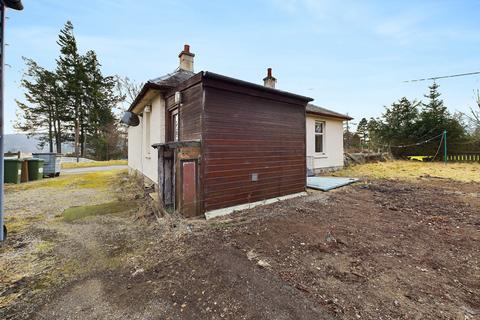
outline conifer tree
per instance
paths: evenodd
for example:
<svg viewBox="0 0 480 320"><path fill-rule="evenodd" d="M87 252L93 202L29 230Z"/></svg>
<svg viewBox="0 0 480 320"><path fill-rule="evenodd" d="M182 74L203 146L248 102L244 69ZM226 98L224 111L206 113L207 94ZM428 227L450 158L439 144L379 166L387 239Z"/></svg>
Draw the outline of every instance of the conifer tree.
<svg viewBox="0 0 480 320"><path fill-rule="evenodd" d="M358 124L357 127L357 134L360 138L360 142L362 149L366 144L366 142L368 138L368 122L366 118L362 118Z"/></svg>
<svg viewBox="0 0 480 320"><path fill-rule="evenodd" d="M109 159L112 151L116 149L113 141L112 136L118 136L118 122L113 111L117 103L123 99L116 91L117 85L117 78L110 76L103 76L96 54L92 51L89 51L82 57L84 69L84 77L83 82L85 91L84 94L84 109L87 114L84 121L85 131L85 135L89 137L94 148L94 157Z"/></svg>
<svg viewBox="0 0 480 320"><path fill-rule="evenodd" d="M21 113L14 125L16 129L27 132L28 136L37 136L40 142L40 148L48 143L50 152L54 152L54 141L57 152L61 152L62 132L62 126L59 118L62 113L61 106L58 95L56 74L41 67L34 61L30 59L24 58L27 68L20 83L26 90L25 96L26 102L16 101Z"/></svg>
<svg viewBox="0 0 480 320"><path fill-rule="evenodd" d="M118 77L104 76L101 71L101 66L94 51L90 50L85 55L81 55L78 50L71 22L68 21L60 32L57 43L60 47L60 56L56 59L57 65L55 71L49 71L41 67L31 59L26 59L27 70L22 81L22 85L26 90L26 102L17 102L20 113L15 127L31 135L40 134L42 144L48 143L51 151L53 151L55 142L57 152L61 153L62 141L75 141L75 155L84 157L88 153L98 159L108 159L119 155L121 135L119 131L119 125L114 112L115 107L126 97L118 90ZM87 147L87 141L90 146L91 151Z"/></svg>
<svg viewBox="0 0 480 320"><path fill-rule="evenodd" d="M57 60L57 67L56 71L61 87L61 97L66 108L65 119L63 120L70 122L69 128L72 132L70 140L74 140L75 146L75 155L79 156L80 129L82 117L82 100L83 90L82 86L83 70L81 58L78 52L76 41L73 31L73 24L68 20L64 27L60 32L57 43L60 47L60 55Z"/></svg>
<svg viewBox="0 0 480 320"><path fill-rule="evenodd" d="M438 90L439 86L435 81L429 88L429 93L425 95L427 102L422 104L422 111L419 116L417 136L419 137L426 137L442 133L446 130L450 139L457 140L462 138L465 134L465 130L459 121L449 113L447 108L441 98L441 94Z"/></svg>

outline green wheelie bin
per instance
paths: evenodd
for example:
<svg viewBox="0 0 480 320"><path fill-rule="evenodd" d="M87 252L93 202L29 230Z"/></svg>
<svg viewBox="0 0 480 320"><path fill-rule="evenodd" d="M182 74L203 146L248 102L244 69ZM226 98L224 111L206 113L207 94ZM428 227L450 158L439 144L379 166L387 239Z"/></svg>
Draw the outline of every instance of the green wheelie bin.
<svg viewBox="0 0 480 320"><path fill-rule="evenodd" d="M44 161L45 160L36 158L26 160L28 161L28 175L29 181L31 181L38 180L43 178L43 167Z"/></svg>
<svg viewBox="0 0 480 320"><path fill-rule="evenodd" d="M21 182L21 172L22 160L18 159L4 159L4 182L7 183L15 183L17 184Z"/></svg>

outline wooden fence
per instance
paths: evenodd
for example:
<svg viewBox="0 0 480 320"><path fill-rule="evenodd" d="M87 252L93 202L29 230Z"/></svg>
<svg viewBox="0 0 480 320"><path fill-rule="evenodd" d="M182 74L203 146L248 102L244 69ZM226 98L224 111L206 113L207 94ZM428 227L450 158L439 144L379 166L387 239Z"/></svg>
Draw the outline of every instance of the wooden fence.
<svg viewBox="0 0 480 320"><path fill-rule="evenodd" d="M447 159L448 161L455 162L480 162L480 152L476 153L464 153L452 154L448 154Z"/></svg>

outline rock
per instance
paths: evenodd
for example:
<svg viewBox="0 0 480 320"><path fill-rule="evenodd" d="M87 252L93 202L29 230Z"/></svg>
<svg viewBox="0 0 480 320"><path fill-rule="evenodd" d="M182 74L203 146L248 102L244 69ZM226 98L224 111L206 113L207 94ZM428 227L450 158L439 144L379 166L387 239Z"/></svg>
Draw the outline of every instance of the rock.
<svg viewBox="0 0 480 320"><path fill-rule="evenodd" d="M247 252L247 257L249 261L250 259L250 261L256 258L257 258L258 255L257 254L253 248L252 250L251 250Z"/></svg>
<svg viewBox="0 0 480 320"><path fill-rule="evenodd" d="M268 268L272 266L266 261L264 260L259 259L261 260L258 260L257 264L261 267L264 268Z"/></svg>
<svg viewBox="0 0 480 320"><path fill-rule="evenodd" d="M142 268L135 270L132 274L131 276L134 277L140 274L144 273L144 269Z"/></svg>
<svg viewBox="0 0 480 320"><path fill-rule="evenodd" d="M333 236L330 231L328 231L325 237L325 241L327 242L331 242L336 243L337 241Z"/></svg>

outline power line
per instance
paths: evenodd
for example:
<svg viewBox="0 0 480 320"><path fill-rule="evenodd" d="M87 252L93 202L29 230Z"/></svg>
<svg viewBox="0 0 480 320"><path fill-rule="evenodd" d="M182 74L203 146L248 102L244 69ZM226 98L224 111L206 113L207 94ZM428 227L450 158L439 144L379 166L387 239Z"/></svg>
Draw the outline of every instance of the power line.
<svg viewBox="0 0 480 320"><path fill-rule="evenodd" d="M425 78L410 80L403 81L404 83L415 82L432 80L434 81L438 79L450 78L457 77L468 76L480 74L480 71L475 71L477 72L473 72L457 74L443 76L439 76L435 77Z"/></svg>
<svg viewBox="0 0 480 320"><path fill-rule="evenodd" d="M429 142L436 139L441 136L443 137L443 133L438 135L423 141L411 144L405 145L396 145L398 146L384 145L384 146L392 148L404 148L408 147L421 145Z"/></svg>

